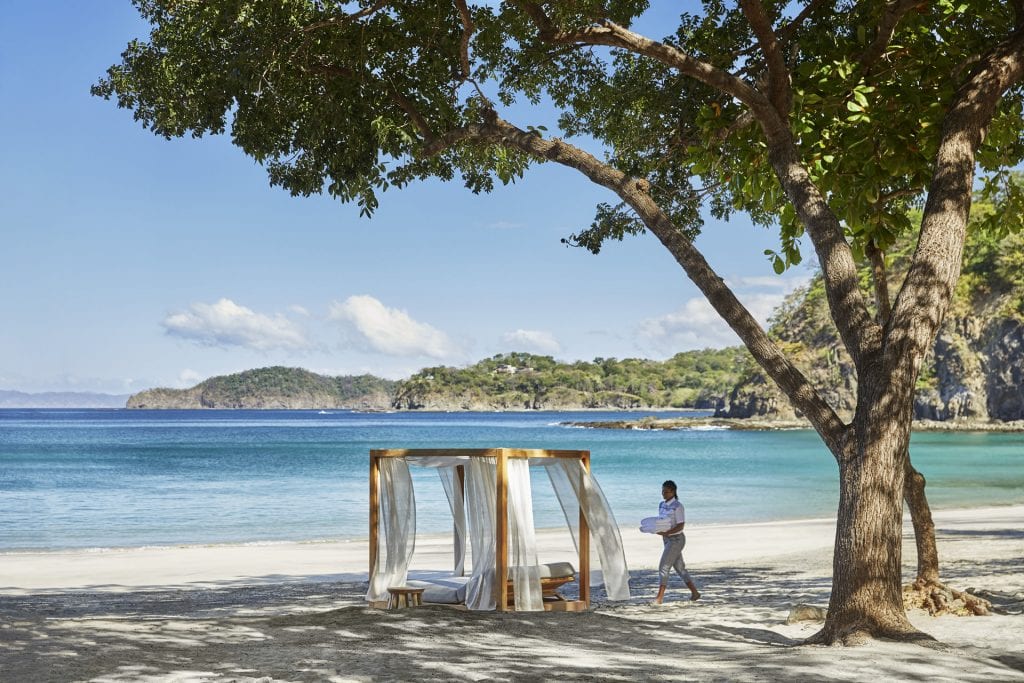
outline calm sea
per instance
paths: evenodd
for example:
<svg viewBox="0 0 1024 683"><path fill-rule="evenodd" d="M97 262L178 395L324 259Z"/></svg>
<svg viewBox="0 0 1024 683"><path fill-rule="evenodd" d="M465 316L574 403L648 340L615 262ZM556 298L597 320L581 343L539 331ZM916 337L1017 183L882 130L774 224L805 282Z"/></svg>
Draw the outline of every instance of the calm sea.
<svg viewBox="0 0 1024 683"><path fill-rule="evenodd" d="M640 413L377 413L280 411L0 410L0 550L110 547L358 538L367 536L368 450L391 447L521 447L590 449L593 469L622 525L656 513L663 479L677 481L691 525L833 516L836 511L838 478L836 463L812 431L753 432L720 430L646 431L596 430L558 426L565 420L640 418ZM1024 434L928 433L913 436L912 459L928 480L928 493L933 509L1024 503ZM441 532L450 528L450 516L437 475L425 470L414 472L421 532ZM535 473L535 522L541 528L565 523L542 473Z"/></svg>

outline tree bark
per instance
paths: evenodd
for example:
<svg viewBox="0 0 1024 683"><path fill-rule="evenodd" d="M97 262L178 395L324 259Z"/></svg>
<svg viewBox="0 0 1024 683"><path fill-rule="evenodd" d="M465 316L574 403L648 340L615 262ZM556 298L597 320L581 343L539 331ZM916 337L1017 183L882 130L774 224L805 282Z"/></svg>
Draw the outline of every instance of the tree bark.
<svg viewBox="0 0 1024 683"><path fill-rule="evenodd" d="M908 455L905 461L904 499L910 512L914 529L917 554L917 583L922 582L932 584L939 584L939 563L934 524L925 492L925 477L912 466Z"/></svg>
<svg viewBox="0 0 1024 683"><path fill-rule="evenodd" d="M908 449L905 458L905 468L903 497L910 512L914 529L917 554L917 574L915 585L939 585L939 564L934 524L925 492L925 477L912 466ZM883 252L871 242L867 245L866 252L872 267L872 276L878 313L879 324L884 327L888 324L891 313L891 301L889 295L889 285Z"/></svg>
<svg viewBox="0 0 1024 683"><path fill-rule="evenodd" d="M888 382L880 372L881 364L872 364L858 388L858 409L850 428L846 448L838 456L840 472L840 494L833 565L833 588L825 624L808 642L853 644L870 637L903 640L928 638L909 622L903 604L901 577L902 523L904 480L908 460L910 393Z"/></svg>

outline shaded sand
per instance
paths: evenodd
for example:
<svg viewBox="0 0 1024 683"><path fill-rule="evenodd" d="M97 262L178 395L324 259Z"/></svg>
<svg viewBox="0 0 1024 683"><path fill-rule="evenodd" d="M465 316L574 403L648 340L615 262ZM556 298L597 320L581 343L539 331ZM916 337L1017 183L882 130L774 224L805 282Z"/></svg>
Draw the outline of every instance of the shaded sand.
<svg viewBox="0 0 1024 683"><path fill-rule="evenodd" d="M649 605L657 585L658 538L623 529L635 598L627 603L607 603L598 588L593 612L522 614L468 613L435 606L391 612L364 608L366 543L297 543L233 546L199 546L90 552L0 553L0 681L175 681L554 680L868 680L1024 681L1024 617L1017 602L1006 615L966 618L910 612L912 622L939 640L928 646L878 642L853 648L796 645L818 628L816 623L784 623L793 604L828 605L833 527L830 521L794 522L688 528L687 563L705 595L699 602L678 601L661 608ZM1024 506L935 513L944 575L954 586L1015 594L1024 592ZM449 564L451 550L446 538L419 538L415 574L442 570ZM572 559L563 534L542 532L541 560ZM911 579L915 563L910 527L905 529L904 575ZM688 593L674 578L668 599L682 598Z"/></svg>

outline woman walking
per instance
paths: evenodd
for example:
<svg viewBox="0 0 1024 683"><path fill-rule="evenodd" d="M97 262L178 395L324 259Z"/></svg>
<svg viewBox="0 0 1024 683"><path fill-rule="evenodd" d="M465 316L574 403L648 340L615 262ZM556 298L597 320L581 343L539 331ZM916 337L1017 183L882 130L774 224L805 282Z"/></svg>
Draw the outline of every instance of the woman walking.
<svg viewBox="0 0 1024 683"><path fill-rule="evenodd" d="M666 530L655 532L663 537L664 548L659 565L659 588L654 604L662 604L672 568L677 572L691 592L691 600L696 601L701 595L686 568L682 555L686 540L684 532L685 520L685 510L677 495L677 487L674 481L666 480L662 487L662 500L659 505L659 517L666 521L662 525L671 524Z"/></svg>

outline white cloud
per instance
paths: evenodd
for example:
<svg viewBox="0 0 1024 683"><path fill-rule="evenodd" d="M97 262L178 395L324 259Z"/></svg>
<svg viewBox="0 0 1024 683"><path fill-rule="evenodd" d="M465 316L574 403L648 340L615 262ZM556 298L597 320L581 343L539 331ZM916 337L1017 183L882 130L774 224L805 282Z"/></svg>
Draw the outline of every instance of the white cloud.
<svg viewBox="0 0 1024 683"><path fill-rule="evenodd" d="M726 278L727 285L736 290L752 288L779 290L789 293L809 282L814 275L816 271L806 270L802 272L791 271L792 274L783 276L743 276L732 278Z"/></svg>
<svg viewBox="0 0 1024 683"><path fill-rule="evenodd" d="M455 346L446 334L428 324L416 321L405 311L388 307L374 297L367 295L350 296L343 302L333 302L330 306L328 319L342 324L356 343L370 350L393 356L426 356L439 359L449 358L457 353Z"/></svg>
<svg viewBox="0 0 1024 683"><path fill-rule="evenodd" d="M672 354L685 350L720 347L739 344L740 340L703 297L696 297L686 301L677 311L642 321L635 332L640 345L663 354ZM781 277L775 276L739 276L728 279L727 283L758 322L764 327L774 311L792 291L806 284L814 275L813 271L808 270Z"/></svg>
<svg viewBox="0 0 1024 683"><path fill-rule="evenodd" d="M500 341L512 351L524 351L545 354L554 354L561 351L561 346L551 333L543 331L518 329L512 332L505 333Z"/></svg>
<svg viewBox="0 0 1024 683"><path fill-rule="evenodd" d="M301 316L306 317L310 317L310 312L304 307L300 305L297 304L289 306L289 310L294 313Z"/></svg>
<svg viewBox="0 0 1024 683"><path fill-rule="evenodd" d="M310 345L301 329L283 315L268 316L239 305L228 299L224 298L212 304L194 303L188 311L171 314L162 323L169 334L196 342L202 345L228 347L238 346L263 351L276 348L291 350L305 349Z"/></svg>
<svg viewBox="0 0 1024 683"><path fill-rule="evenodd" d="M489 223L485 226L486 228L503 230L524 228L524 224L522 223L500 220Z"/></svg>
<svg viewBox="0 0 1024 683"><path fill-rule="evenodd" d="M681 351L705 348L717 348L739 344L738 338L704 297L688 299L678 311L642 321L637 330L637 336L641 343L668 355ZM771 314L784 298L784 294L771 294L758 293L741 296L742 301L758 322L764 325Z"/></svg>
<svg viewBox="0 0 1024 683"><path fill-rule="evenodd" d="M176 386L183 388L191 388L207 378L193 370L186 368L180 372L176 382Z"/></svg>

